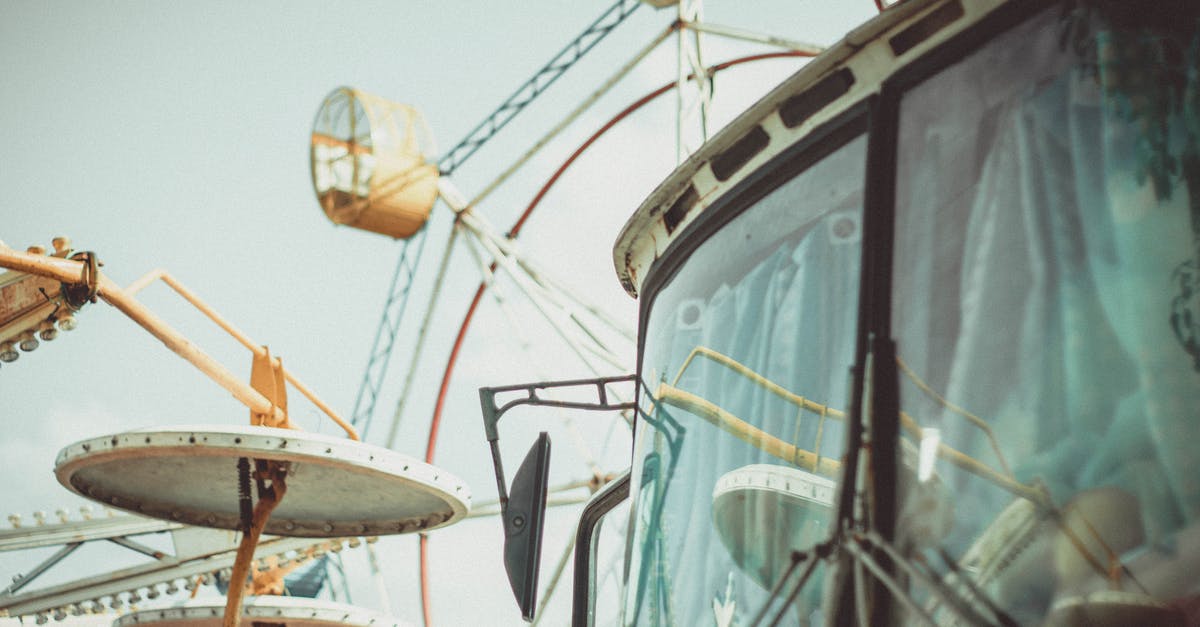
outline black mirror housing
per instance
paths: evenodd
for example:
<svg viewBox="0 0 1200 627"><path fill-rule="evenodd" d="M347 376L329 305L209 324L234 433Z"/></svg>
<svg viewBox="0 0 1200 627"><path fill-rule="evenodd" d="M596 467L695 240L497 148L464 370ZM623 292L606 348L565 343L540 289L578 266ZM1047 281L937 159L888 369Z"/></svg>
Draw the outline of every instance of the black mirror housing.
<svg viewBox="0 0 1200 627"><path fill-rule="evenodd" d="M528 622L532 621L536 611L538 576L548 490L548 480L551 444L547 432L541 432L537 440L530 449L514 477L506 508L502 514L505 534L504 563L512 590L520 607L523 619Z"/></svg>
<svg viewBox="0 0 1200 627"><path fill-rule="evenodd" d="M527 454L514 478L510 495L507 486L499 445L498 421L507 410L520 406L543 406L595 411L633 411L638 407L634 401L610 400L609 386L624 384L633 385L632 396L637 394L636 375L560 381L478 388L485 433L491 452L505 536L504 559L507 576L525 621L532 622L536 611L538 574L548 490L548 479L551 447L548 434L544 431ZM568 388L589 389L594 391L595 401L559 399L543 396L548 392ZM497 404L497 395L523 393L502 404Z"/></svg>

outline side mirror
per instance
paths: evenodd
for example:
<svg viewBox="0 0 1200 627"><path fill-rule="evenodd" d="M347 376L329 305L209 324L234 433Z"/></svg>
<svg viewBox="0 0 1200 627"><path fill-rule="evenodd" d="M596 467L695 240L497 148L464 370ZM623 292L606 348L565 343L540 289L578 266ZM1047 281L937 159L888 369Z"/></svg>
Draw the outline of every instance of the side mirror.
<svg viewBox="0 0 1200 627"><path fill-rule="evenodd" d="M536 610L540 557L548 489L548 479L551 443L547 433L542 431L537 440L530 449L514 477L506 509L502 513L505 533L504 556L505 567L511 587L525 621L532 621Z"/></svg>
<svg viewBox="0 0 1200 627"><path fill-rule="evenodd" d="M608 385L633 384L631 397L636 396L636 375L627 376L514 385L479 389L480 401L485 433L490 448L505 535L504 560L508 579L525 621L532 621L536 610L538 574L545 514L547 503L550 454L550 440L547 433L542 431L514 477L510 498L499 447L498 421L506 411L520 405L543 406L585 410L636 410L636 402L609 401ZM542 392L566 388L579 388L595 390L596 401L562 400L541 397ZM501 405L497 404L497 394L511 394L524 393Z"/></svg>

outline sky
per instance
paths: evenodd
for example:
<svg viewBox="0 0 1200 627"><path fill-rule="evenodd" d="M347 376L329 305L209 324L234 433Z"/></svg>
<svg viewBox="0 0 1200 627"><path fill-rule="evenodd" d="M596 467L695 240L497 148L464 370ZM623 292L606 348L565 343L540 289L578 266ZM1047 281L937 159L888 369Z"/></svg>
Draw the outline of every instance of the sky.
<svg viewBox="0 0 1200 627"><path fill-rule="evenodd" d="M272 353L342 415L350 416L397 258L404 243L328 222L314 198L309 170L309 137L318 107L332 89L349 85L422 110L441 150L448 150L608 6L610 1L490 3L340 2L0 2L0 240L17 249L69 235L77 249L96 251L108 276L124 286L154 268L164 268ZM0 474L4 507L29 521L34 511L76 510L86 502L58 485L52 473L56 451L77 440L156 425L244 425L246 408L111 307L97 303L79 313L79 328L0 368ZM629 215L675 165L675 97L666 95L614 128L568 171L542 204L518 240L522 251L580 294L635 329L637 304L619 288L611 261L611 245ZM496 282L511 314L487 297L467 338L447 400L435 464L465 480L478 503L496 498L477 400L477 387L592 376L565 349L509 280ZM433 277L452 216L441 202L433 209L426 246L367 441L385 440L424 309L434 300L432 323L394 449L421 459L442 369L481 271L462 243L455 247L441 295L433 299ZM455 173L451 182L472 197L673 20L673 9L637 11ZM480 516L434 532L430 545L435 624L522 624L500 565L501 537L499 519ZM668 41L476 209L499 230L505 231L562 160L619 109L675 77L675 42ZM606 472L629 466L629 434L604 414L577 416L576 437L553 412L531 410L506 416L500 430L506 465L513 469L538 430L549 430L555 443L551 485L587 477L583 442ZM708 0L705 20L828 46L876 10L868 0ZM379 540L383 595L360 548L343 554L354 602L420 625L415 539L403 536ZM240 377L248 380L249 354L158 283L138 298ZM714 131L803 64L788 58L743 66L717 76L710 130ZM39 581L48 584L140 559L88 547ZM580 510L575 507L550 511L543 574L558 560ZM768 48L705 36L702 51L706 65ZM335 433L331 424L293 389L291 415L306 430ZM0 582L29 568L48 552L0 553ZM564 624L570 607L566 582L545 609L546 624ZM635 365L632 344L619 347L629 372Z"/></svg>

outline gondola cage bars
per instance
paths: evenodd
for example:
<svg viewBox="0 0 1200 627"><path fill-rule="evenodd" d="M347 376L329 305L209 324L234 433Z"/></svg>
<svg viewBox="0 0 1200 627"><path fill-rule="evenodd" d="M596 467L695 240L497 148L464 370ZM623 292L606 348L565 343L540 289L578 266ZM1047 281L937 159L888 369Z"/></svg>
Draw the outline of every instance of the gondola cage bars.
<svg viewBox="0 0 1200 627"><path fill-rule="evenodd" d="M425 224L437 196L438 168L430 159L436 151L431 134L421 113L413 107L397 103L350 87L339 87L326 97L316 116L311 139L311 171L314 190L325 214L333 222L401 239L413 236Z"/></svg>

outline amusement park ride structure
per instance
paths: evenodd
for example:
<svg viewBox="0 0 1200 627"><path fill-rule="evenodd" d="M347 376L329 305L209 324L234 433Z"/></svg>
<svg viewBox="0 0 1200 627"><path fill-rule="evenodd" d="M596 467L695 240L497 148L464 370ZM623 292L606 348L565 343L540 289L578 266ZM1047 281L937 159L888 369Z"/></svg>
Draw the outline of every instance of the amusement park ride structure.
<svg viewBox="0 0 1200 627"><path fill-rule="evenodd" d="M121 289L102 270L98 256L57 238L54 251L0 249L0 361L9 362L73 327L84 306L105 299L249 408L250 426L160 426L84 439L61 450L54 473L64 488L130 514L20 527L0 533L0 549L63 547L0 593L0 610L39 621L136 605L117 624L338 622L336 608L278 597L296 564L356 544L386 535L417 533L422 620L432 625L428 548L443 528L473 515L499 515L498 547L522 619L536 623L573 557L572 625L719 625L1200 625L1200 453L1193 447L1200 367L1200 8L1183 1L1133 9L1101 0L908 0L889 7L828 49L704 22L700 2L671 3L675 19L472 198L458 191L450 175L639 5L620 0L435 164L432 137L416 109L350 87L335 89L320 106L311 135L310 169L317 200L330 221L404 241L351 420L343 420L279 361L163 270ZM612 250L619 285L639 302L636 334L524 252L515 240L546 192L593 142L634 110L674 89L676 168L632 214ZM505 311L501 276L590 377L488 385L477 391L498 498L473 512L466 482L433 464L446 397L466 332L486 293ZM492 226L482 210L492 193L672 35L677 43L676 77L615 115L562 163L506 233ZM509 482L503 462L500 419L519 407L610 412L610 426L629 426L629 453L616 468L602 468L577 436L585 478L552 486L550 437L542 431ZM452 251L461 238L482 277L442 370L423 459L392 451ZM373 419L437 202L451 224L384 448L360 441ZM134 294L160 278L251 353L250 383L243 382L141 304ZM710 138L713 74L735 65L781 56L815 57ZM86 541L106 540L155 559L152 564L42 589L24 589ZM565 502L584 505L547 583L540 578L548 507ZM707 66L700 47L701 32L785 48ZM304 394L346 437L300 431L288 411L287 385ZM227 587L223 609L193 601L142 608L142 598L177 593L180 583ZM133 537L166 530L176 537L172 556ZM389 620L344 609L340 622ZM582 487L590 498L562 499Z"/></svg>
<svg viewBox="0 0 1200 627"><path fill-rule="evenodd" d="M470 507L466 485L432 465L439 415L434 414L425 461L356 443L369 430L424 246L431 210L439 198L453 213L453 225L385 443L392 448L454 241L462 237L484 276L442 381L443 396L464 331L495 273L502 270L585 367L596 374L630 371L631 329L567 288L513 244L526 220L553 183L596 139L631 112L672 89L676 90L677 156L688 154L687 123L698 121L705 138L712 75L730 66L761 59L817 54L817 46L702 21L700 1L681 2L673 10L678 17L470 200L457 191L448 177L643 3L636 0L618 0L435 164L432 136L418 110L351 88L335 89L318 110L311 141L312 179L319 204L331 221L403 241L351 417L346 421L274 357L167 272L157 269L123 289L103 274L99 253L74 251L69 238L56 238L52 255L35 245L23 252L0 246L0 325L0 360L7 364L77 326L76 315L88 305L104 299L243 403L251 411L249 428L168 427L107 435L77 443L59 453L57 475L63 486L105 505L104 513L73 521L63 509L51 523L39 512L33 525L11 515L11 529L0 531L0 551L62 547L0 592L3 615L36 617L38 623L75 615L130 610L199 586L251 579L245 588L230 585L224 623L238 623L243 594L279 594L282 576L310 559L336 557L343 547L370 546L379 534L420 532L423 592L426 531L461 520ZM492 227L475 208L674 34L677 38L677 78L619 113L566 161L506 234ZM252 353L250 384L241 381L133 296L160 279ZM31 584L87 542L108 541L154 559L148 564L39 589ZM288 417L288 383L347 433L345 442L297 431ZM784 49L705 68L700 51L702 32ZM121 620L128 624L211 616L215 610L201 605L156 616L136 611ZM170 532L176 549L173 555L138 542L138 535ZM613 476L592 464L589 481L594 492ZM268 597L257 597L246 607L273 608ZM423 593L425 623L431 623L427 596ZM632 397L621 400L629 422ZM558 567L560 575L570 551L569 545ZM501 511L508 502L501 482Z"/></svg>

